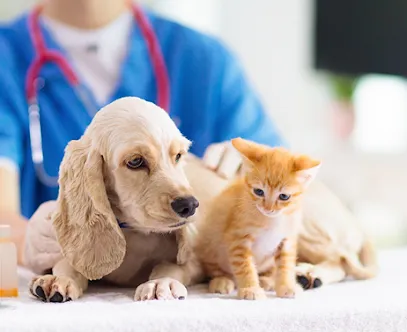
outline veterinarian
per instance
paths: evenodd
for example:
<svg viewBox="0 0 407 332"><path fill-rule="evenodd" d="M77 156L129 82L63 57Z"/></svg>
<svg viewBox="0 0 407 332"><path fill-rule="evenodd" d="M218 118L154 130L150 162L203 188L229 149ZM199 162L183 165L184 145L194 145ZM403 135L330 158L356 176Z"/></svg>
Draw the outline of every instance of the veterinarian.
<svg viewBox="0 0 407 332"><path fill-rule="evenodd" d="M56 179L66 144L82 135L96 111L106 104L120 97L133 95L156 103L170 113L184 135L193 141L191 152L204 158L208 166L227 177L235 173L241 163L235 152L225 141L238 136L273 145L279 145L281 141L273 123L267 115L255 93L247 81L236 59L217 40L158 16L124 0L48 0L14 21L1 26L0 33L0 223L11 223L17 244L22 246L27 222L42 203L56 200L58 191ZM49 202L36 214L41 217L53 208Z"/></svg>

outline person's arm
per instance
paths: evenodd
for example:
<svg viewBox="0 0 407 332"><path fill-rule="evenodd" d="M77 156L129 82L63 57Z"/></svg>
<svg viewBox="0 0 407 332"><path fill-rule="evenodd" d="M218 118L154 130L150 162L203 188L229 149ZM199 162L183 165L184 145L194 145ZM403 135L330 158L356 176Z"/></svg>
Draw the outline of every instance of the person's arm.
<svg viewBox="0 0 407 332"><path fill-rule="evenodd" d="M23 249L26 226L26 219L21 216L20 205L20 184L19 175L20 169L23 163L23 138L22 119L18 116L25 104L23 93L23 85L18 83L14 63L16 59L5 37L3 30L0 30L0 134L0 224L7 224L11 225L12 237L17 246L19 262L21 265L22 261Z"/></svg>
<svg viewBox="0 0 407 332"><path fill-rule="evenodd" d="M12 125L13 121L6 117L6 112L3 108L3 111L0 110L0 224L7 224L11 226L12 235L12 239L17 246L18 260L19 265L23 265L24 242L27 224L27 220L21 215L20 204L20 197L19 168L16 162L18 158L14 158L18 152L17 146L19 146L17 137L11 137L14 135L6 135L6 133L16 132L17 134L18 130L10 130L10 127L6 129L7 124Z"/></svg>
<svg viewBox="0 0 407 332"><path fill-rule="evenodd" d="M18 260L18 265L23 265L30 269L35 273L40 274L54 266L61 258L61 250L57 240L49 217L56 207L56 201L49 201L42 204L28 221L21 215L20 206L19 179L19 174L18 169L11 160L7 160L3 158L0 162L0 224L6 224L11 225L12 231L12 239L17 246Z"/></svg>
<svg viewBox="0 0 407 332"><path fill-rule="evenodd" d="M2 158L4 159L0 159L0 211L2 213L11 213L20 214L20 203L19 180L18 169L14 162L8 159Z"/></svg>
<svg viewBox="0 0 407 332"><path fill-rule="evenodd" d="M7 224L11 226L12 230L12 239L15 243L17 247L19 265L23 265L24 241L27 223L26 219L21 216L20 209L19 177L17 168L12 161L4 159L0 160L0 224Z"/></svg>
<svg viewBox="0 0 407 332"><path fill-rule="evenodd" d="M26 126L27 106L24 90L24 77L20 76L17 62L19 57L8 43L6 37L8 32L0 28L0 224L11 224L12 238L17 245L19 265L24 265L35 273L39 274L53 267L61 258L61 251L49 217L56 207L55 201L50 201L42 204L30 218L29 222L23 217L20 205L21 199L20 191L22 187L20 182L22 170L26 161L24 157L29 144L25 144L28 140L28 130Z"/></svg>

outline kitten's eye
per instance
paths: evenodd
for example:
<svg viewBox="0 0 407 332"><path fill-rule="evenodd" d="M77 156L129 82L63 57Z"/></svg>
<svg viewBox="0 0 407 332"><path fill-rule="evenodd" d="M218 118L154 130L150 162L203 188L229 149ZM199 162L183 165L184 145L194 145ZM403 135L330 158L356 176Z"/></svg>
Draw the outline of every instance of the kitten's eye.
<svg viewBox="0 0 407 332"><path fill-rule="evenodd" d="M130 169L137 169L146 166L146 164L145 160L141 157L138 157L132 160L127 162L126 166Z"/></svg>
<svg viewBox="0 0 407 332"><path fill-rule="evenodd" d="M264 192L263 190L258 188L254 188L253 190L254 194L260 197L263 197L264 196Z"/></svg>
<svg viewBox="0 0 407 332"><path fill-rule="evenodd" d="M180 160L182 156L181 153L178 153L175 158L175 162L178 163Z"/></svg>
<svg viewBox="0 0 407 332"><path fill-rule="evenodd" d="M285 194L284 195L283 193L279 195L279 199L283 201L288 201L286 200L290 199L291 195Z"/></svg>

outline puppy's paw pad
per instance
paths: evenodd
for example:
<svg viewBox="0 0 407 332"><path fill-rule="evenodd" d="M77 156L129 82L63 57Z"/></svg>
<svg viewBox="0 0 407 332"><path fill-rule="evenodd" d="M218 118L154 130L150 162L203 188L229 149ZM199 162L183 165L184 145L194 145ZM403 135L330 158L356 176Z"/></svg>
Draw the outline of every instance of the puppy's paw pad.
<svg viewBox="0 0 407 332"><path fill-rule="evenodd" d="M238 290L238 296L240 299L249 300L260 300L265 299L267 298L264 290L260 287L250 287L248 288L242 288Z"/></svg>
<svg viewBox="0 0 407 332"><path fill-rule="evenodd" d="M38 297L40 299L44 301L46 301L46 296L44 291L42 287L41 286L37 286L35 289L34 293L33 295Z"/></svg>
<svg viewBox="0 0 407 332"><path fill-rule="evenodd" d="M323 284L322 280L314 273L314 265L306 263L301 263L296 266L297 283L301 285L304 290L307 290L321 287Z"/></svg>
<svg viewBox="0 0 407 332"><path fill-rule="evenodd" d="M45 302L61 303L66 301L75 300L79 298L81 294L81 291L75 282L71 278L63 276L58 277L51 275L45 275L34 278L31 282L29 286L30 293L35 297Z"/></svg>
<svg viewBox="0 0 407 332"><path fill-rule="evenodd" d="M168 278L162 278L160 279L152 280L142 284L138 286L135 292L134 301L142 301L158 299L161 300L169 300L178 299L182 300L186 298L187 294L187 290L183 284L178 281L174 279Z"/></svg>
<svg viewBox="0 0 407 332"><path fill-rule="evenodd" d="M60 303L64 301L64 299L60 292L55 292L53 296L49 298L49 302Z"/></svg>
<svg viewBox="0 0 407 332"><path fill-rule="evenodd" d="M275 285L274 278L270 277L262 276L259 277L259 281L261 288L262 288L266 291L273 291L275 287Z"/></svg>
<svg viewBox="0 0 407 332"><path fill-rule="evenodd" d="M297 274L297 275L296 279L298 284L305 290L307 290L321 287L323 284L321 279L317 277L315 277L310 271L309 273L303 274Z"/></svg>
<svg viewBox="0 0 407 332"><path fill-rule="evenodd" d="M209 291L210 293L229 294L235 289L235 284L233 280L227 277L217 277L213 279L212 279L209 284Z"/></svg>
<svg viewBox="0 0 407 332"><path fill-rule="evenodd" d="M316 277L313 281L312 286L312 288L318 288L322 286L322 282L321 279L317 278Z"/></svg>

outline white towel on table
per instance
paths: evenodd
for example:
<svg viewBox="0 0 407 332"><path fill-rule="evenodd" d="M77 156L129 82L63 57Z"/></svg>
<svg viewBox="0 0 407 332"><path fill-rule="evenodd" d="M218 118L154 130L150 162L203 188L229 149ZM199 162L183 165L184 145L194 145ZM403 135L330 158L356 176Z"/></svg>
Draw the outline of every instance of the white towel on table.
<svg viewBox="0 0 407 332"><path fill-rule="evenodd" d="M130 331L185 332L200 331L205 332L232 331L315 332L321 331L334 332L351 332L355 331L372 332L407 331L407 248L380 252L381 275L374 280L364 281L350 281L306 292L296 299L277 299L270 293L269 299L256 302L237 300L231 296L219 296L207 294L205 286L197 286L190 290L189 297L183 301L153 301L138 303L132 301L134 290L105 288L91 288L80 300L61 304L45 303L29 298L27 284L32 275L26 270L20 269L20 296L16 299L0 299L0 332L26 332L30 331L53 332Z"/></svg>

